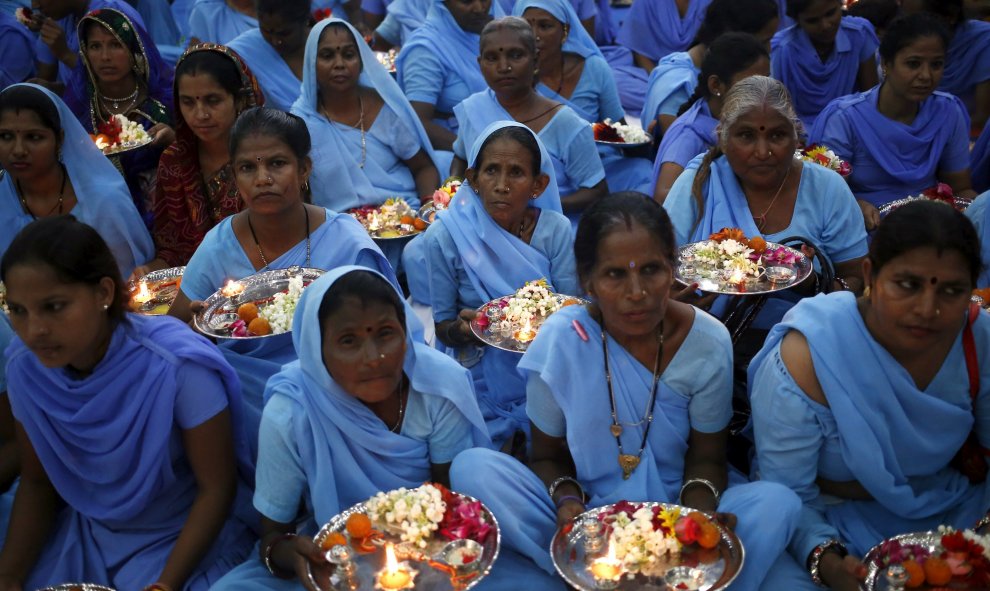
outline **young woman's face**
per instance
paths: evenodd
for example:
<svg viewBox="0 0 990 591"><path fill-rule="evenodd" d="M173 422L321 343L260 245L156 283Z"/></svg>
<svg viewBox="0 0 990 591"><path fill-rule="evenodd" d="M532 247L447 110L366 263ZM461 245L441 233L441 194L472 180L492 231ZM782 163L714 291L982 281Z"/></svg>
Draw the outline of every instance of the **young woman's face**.
<svg viewBox="0 0 990 591"><path fill-rule="evenodd" d="M806 9L799 14L796 20L798 25L808 36L816 46L831 46L834 42L840 26L842 15L842 9L840 0L814 0Z"/></svg>
<svg viewBox="0 0 990 591"><path fill-rule="evenodd" d="M317 81L321 93L337 93L351 91L357 86L362 68L360 53L356 40L348 29L336 26L329 26L323 30L317 49L316 68Z"/></svg>
<svg viewBox="0 0 990 591"><path fill-rule="evenodd" d="M232 159L236 183L247 208L253 213L260 215L276 215L298 205L303 201L302 185L308 180L311 167L309 159L299 160L288 145L280 138L268 135L254 134L242 139Z"/></svg>
<svg viewBox="0 0 990 591"><path fill-rule="evenodd" d="M102 25L95 23L90 23L87 28L87 36L84 50L90 67L99 83L115 83L133 76L133 66L134 60L130 50L114 35Z"/></svg>
<svg viewBox="0 0 990 591"><path fill-rule="evenodd" d="M11 324L15 332L44 366L50 368L70 366L80 370L89 370L96 364L101 342L105 338L109 325L108 313L103 307L112 305L114 296L114 282L108 276L95 286L78 283L63 283L51 268L45 265L23 264L11 267L6 276L7 299Z"/></svg>
<svg viewBox="0 0 990 591"><path fill-rule="evenodd" d="M966 261L958 251L951 250L938 253L934 247L921 247L910 251L886 263L876 274L868 261L864 264L864 278L871 290L869 295L870 307L871 332L892 354L910 356L928 351L935 344L955 337L961 327L968 306L973 286Z"/></svg>
<svg viewBox="0 0 990 591"><path fill-rule="evenodd" d="M58 157L59 139L55 132L44 124L41 118L35 111L27 109L0 111L0 167L7 171L17 181L41 178L54 173L58 165Z"/></svg>
<svg viewBox="0 0 990 591"><path fill-rule="evenodd" d="M509 232L514 233L519 229L511 226L519 221L529 204L530 200L541 194L549 182L549 178L538 170L533 171L533 156L529 150L519 142L507 137L501 137L489 143L478 157L476 167L468 170L466 174L472 187L476 189L486 210L493 220Z"/></svg>
<svg viewBox="0 0 990 591"><path fill-rule="evenodd" d="M483 76L488 86L496 93L513 92L532 88L537 66L536 57L523 43L516 32L503 29L487 35L481 45L481 53L478 59Z"/></svg>
<svg viewBox="0 0 990 591"><path fill-rule="evenodd" d="M308 34L308 21L301 20L297 21L287 19L284 15L276 13L258 13L259 29L264 39L281 55L294 55L304 49Z"/></svg>
<svg viewBox="0 0 990 591"><path fill-rule="evenodd" d="M945 58L945 48L940 37L928 36L918 38L895 54L893 62L884 62L885 75L884 83L898 96L910 101L921 102L928 98L938 87L944 72Z"/></svg>
<svg viewBox="0 0 990 591"><path fill-rule="evenodd" d="M554 54L560 51L566 38L564 24L545 9L531 7L524 11L523 16L532 28L536 37L536 44L537 50L541 56L548 52Z"/></svg>
<svg viewBox="0 0 990 591"><path fill-rule="evenodd" d="M634 221L630 227L621 224L613 227L600 241L597 250L597 260L586 282L586 290L596 303L602 314L603 321L609 333L620 342L654 333L665 315L669 293L673 280L673 268L670 261L661 254L665 249L660 239L650 234L646 228Z"/></svg>
<svg viewBox="0 0 990 591"><path fill-rule="evenodd" d="M212 75L206 73L184 74L178 80L178 102L181 115L198 140L205 142L226 142L239 110L235 97L219 84Z"/></svg>
<svg viewBox="0 0 990 591"><path fill-rule="evenodd" d="M484 27L492 18L489 12L491 8L491 0L445 0L445 4L458 26L463 30L470 33L480 34Z"/></svg>
<svg viewBox="0 0 990 591"><path fill-rule="evenodd" d="M364 302L354 297L347 297L340 307L322 321L322 353L324 364L336 383L349 394L367 404L374 404L388 399L398 388L402 378L406 347L405 331L393 306L383 302L372 301Z"/></svg>

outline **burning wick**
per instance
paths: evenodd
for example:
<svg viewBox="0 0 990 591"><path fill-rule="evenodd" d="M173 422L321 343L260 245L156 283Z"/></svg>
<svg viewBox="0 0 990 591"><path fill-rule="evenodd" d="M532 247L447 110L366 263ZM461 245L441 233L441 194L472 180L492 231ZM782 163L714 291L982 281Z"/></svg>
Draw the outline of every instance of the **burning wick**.
<svg viewBox="0 0 990 591"><path fill-rule="evenodd" d="M621 562L616 558L614 545L610 541L606 556L596 559L591 566L591 571L597 582L614 582L620 580L622 573Z"/></svg>
<svg viewBox="0 0 990 591"><path fill-rule="evenodd" d="M515 332L514 337L518 342L528 342L534 339L536 335L536 331L534 331L528 318L527 318L523 327L519 330Z"/></svg>
<svg viewBox="0 0 990 591"><path fill-rule="evenodd" d="M240 294L244 291L244 286L237 281L233 280L229 280L222 289L221 292L225 297L231 297L236 296Z"/></svg>
<svg viewBox="0 0 990 591"><path fill-rule="evenodd" d="M148 288L146 281L141 281L139 288L132 298L134 302L139 304L143 304L149 301L153 298L153 295Z"/></svg>
<svg viewBox="0 0 990 591"><path fill-rule="evenodd" d="M408 570L400 566L396 559L392 542L385 545L386 564L384 572L379 573L378 578L378 585L381 589L390 590L398 590L410 588L412 585L414 575Z"/></svg>

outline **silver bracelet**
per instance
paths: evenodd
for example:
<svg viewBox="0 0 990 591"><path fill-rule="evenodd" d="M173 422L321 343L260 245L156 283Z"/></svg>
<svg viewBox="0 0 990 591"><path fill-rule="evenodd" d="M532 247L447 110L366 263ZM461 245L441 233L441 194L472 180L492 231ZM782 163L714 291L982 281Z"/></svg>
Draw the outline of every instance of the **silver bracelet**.
<svg viewBox="0 0 990 591"><path fill-rule="evenodd" d="M835 281L839 283L842 289L843 290L847 291L851 291L850 287L848 283L844 278L837 276L836 275L835 280Z"/></svg>
<svg viewBox="0 0 990 591"><path fill-rule="evenodd" d="M840 557L844 557L848 555L848 551L845 546L838 539L828 539L814 548L808 559L808 568L812 581L820 587L827 588L827 586L821 577L820 569L821 561L825 554L830 551L836 552Z"/></svg>
<svg viewBox="0 0 990 591"><path fill-rule="evenodd" d="M587 497L582 486L574 477L564 476L556 479L552 482L548 488L548 493L552 502L555 502L554 496L556 491L559 486L565 483L570 483L577 487L580 492L581 498L586 502Z"/></svg>
<svg viewBox="0 0 990 591"><path fill-rule="evenodd" d="M721 494L712 482L703 478L691 478L683 483L679 495L679 503L683 505L683 497L685 490L695 485L701 485L707 487L711 492L714 497L716 507L718 506Z"/></svg>

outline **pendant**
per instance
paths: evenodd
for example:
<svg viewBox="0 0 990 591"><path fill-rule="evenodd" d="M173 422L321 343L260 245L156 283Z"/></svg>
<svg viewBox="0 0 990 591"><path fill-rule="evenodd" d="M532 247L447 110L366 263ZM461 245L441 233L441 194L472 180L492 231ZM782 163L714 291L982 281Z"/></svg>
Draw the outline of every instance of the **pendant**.
<svg viewBox="0 0 990 591"><path fill-rule="evenodd" d="M632 473L636 468L640 462L640 458L636 456L628 454L620 454L618 457L618 462L623 472L623 479L628 480Z"/></svg>
<svg viewBox="0 0 990 591"><path fill-rule="evenodd" d="M622 434L623 430L622 426L618 424L612 424L610 427L610 431L614 438L618 438Z"/></svg>

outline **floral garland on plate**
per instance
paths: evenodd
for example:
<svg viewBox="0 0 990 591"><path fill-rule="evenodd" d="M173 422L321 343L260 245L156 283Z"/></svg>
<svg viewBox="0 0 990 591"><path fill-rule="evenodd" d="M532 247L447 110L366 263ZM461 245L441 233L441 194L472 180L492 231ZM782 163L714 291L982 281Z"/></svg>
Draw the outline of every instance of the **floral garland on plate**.
<svg viewBox="0 0 990 591"><path fill-rule="evenodd" d="M832 150L823 145L813 144L801 149L796 150L795 157L801 160L817 164L825 167L838 173L843 177L848 177L852 171L851 165L837 156Z"/></svg>
<svg viewBox="0 0 990 591"><path fill-rule="evenodd" d="M597 141L637 144L645 143L650 141L650 136L640 128L615 122L608 118L603 121L591 124L594 134L594 139Z"/></svg>
<svg viewBox="0 0 990 591"><path fill-rule="evenodd" d="M904 568L908 578L906 588L916 588L925 584L937 588L947 586L951 583L962 583L969 589L986 589L990 584L990 536L983 536L970 529L959 530L943 525L938 527L939 547L932 551L922 544L903 543L897 539L884 541L879 547L879 552L873 562L882 569L898 564Z"/></svg>

